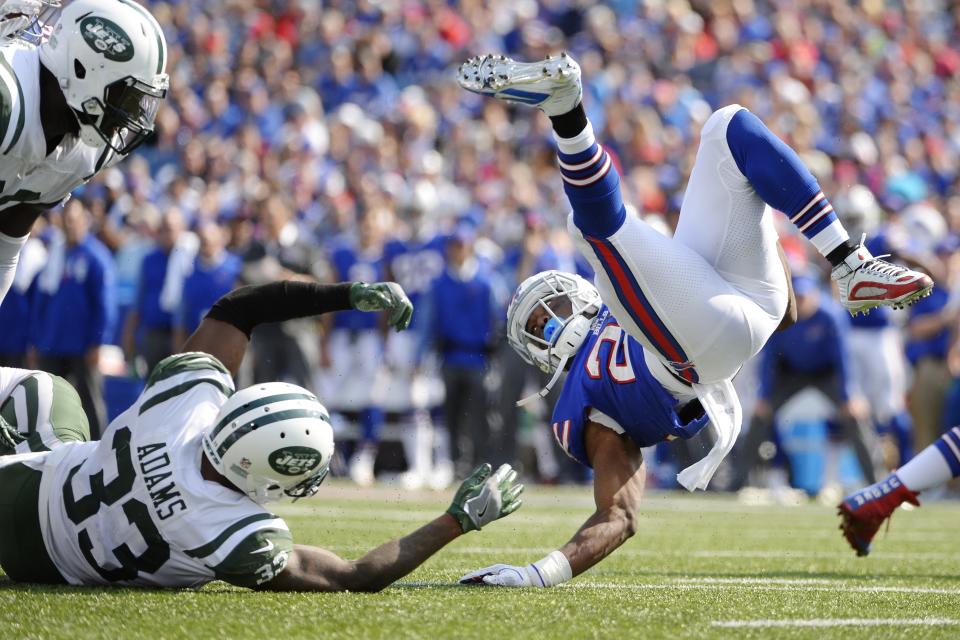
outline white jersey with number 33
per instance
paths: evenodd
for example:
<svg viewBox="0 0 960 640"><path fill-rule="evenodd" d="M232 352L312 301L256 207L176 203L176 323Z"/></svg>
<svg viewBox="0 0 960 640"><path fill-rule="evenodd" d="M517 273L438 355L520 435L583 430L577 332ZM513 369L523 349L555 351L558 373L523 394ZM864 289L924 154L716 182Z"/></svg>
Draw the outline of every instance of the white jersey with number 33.
<svg viewBox="0 0 960 640"><path fill-rule="evenodd" d="M198 586L215 579L251 587L269 580L284 569L293 541L286 524L244 495L201 477L201 434L215 419L219 409L235 388L228 371L215 358L198 352L171 356L157 365L138 400L111 423L100 442L66 444L47 455L44 463L39 510L45 545L57 569L71 584L116 584L171 587Z"/></svg>

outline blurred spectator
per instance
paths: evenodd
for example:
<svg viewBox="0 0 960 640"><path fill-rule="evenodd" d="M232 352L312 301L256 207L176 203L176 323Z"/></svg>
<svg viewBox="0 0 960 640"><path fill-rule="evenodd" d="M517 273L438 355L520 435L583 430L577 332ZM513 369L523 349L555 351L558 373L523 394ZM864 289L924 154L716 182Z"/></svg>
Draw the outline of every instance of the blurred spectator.
<svg viewBox="0 0 960 640"><path fill-rule="evenodd" d="M172 207L162 214L156 234L156 248L144 257L140 266L135 306L127 315L123 336L123 345L128 361L133 361L135 357L143 360L143 372L148 373L164 358L176 351L177 346L173 339L173 313L180 301L183 289L184 265L192 263L196 250L196 238L186 233L186 222L180 210Z"/></svg>
<svg viewBox="0 0 960 640"><path fill-rule="evenodd" d="M107 248L90 233L90 217L85 205L76 197L67 202L62 212L62 233L57 233L51 243L47 264L38 276L36 297L31 310L29 341L34 350L30 365L67 379L76 388L90 423L92 439L97 439L105 423L105 407L103 399L103 383L99 368L100 350L115 321L114 276L113 260Z"/></svg>
<svg viewBox="0 0 960 640"><path fill-rule="evenodd" d="M182 298L174 318L174 329L173 342L177 350L193 332L214 303L222 296L234 288L240 275L243 263L238 256L226 250L228 231L215 221L203 221L198 224L196 231L199 241L199 248L191 271L184 281Z"/></svg>
<svg viewBox="0 0 960 640"><path fill-rule="evenodd" d="M12 287L0 305L0 325L3 329L0 333L0 366L25 368L30 322L30 306L34 290L33 285L38 274L42 270L47 258L47 250L41 241L36 238L41 234L40 229L34 228L34 237L28 240L21 251Z"/></svg>
<svg viewBox="0 0 960 640"><path fill-rule="evenodd" d="M915 447L919 450L929 445L940 436L944 429L943 420L945 399L951 382L947 361L954 315L947 307L948 294L942 285L938 284L930 295L911 307L907 329L906 355L913 368L913 378L909 394L909 405L915 428Z"/></svg>
<svg viewBox="0 0 960 640"><path fill-rule="evenodd" d="M772 440L777 413L784 404L799 392L809 388L817 389L836 406L835 421L841 437L852 445L865 478L872 483L875 478L874 454L878 453L864 400L854 395L851 386L851 367L847 344L847 327L840 308L822 295L816 280L807 275L794 275L793 282L797 305L797 323L771 336L761 353L760 388L750 425L734 461L735 473L733 488L738 489L747 484L749 474L761 460L761 446Z"/></svg>
<svg viewBox="0 0 960 640"><path fill-rule="evenodd" d="M452 462L458 467L471 468L488 450L487 404L488 400L484 381L497 327L501 319L499 315L500 308L494 296L494 286L488 266L481 264L474 251L475 232L467 223L461 223L446 244L447 265L441 276L434 281L426 307L427 342L439 353L445 390L444 422L449 435Z"/></svg>
<svg viewBox="0 0 960 640"><path fill-rule="evenodd" d="M250 245L243 259L242 282L246 284L260 284L280 279L326 280L327 272L319 246L304 234L294 220L290 203L280 195L271 195L258 204L258 236ZM281 380L307 387L313 384L313 373L319 365L319 350L316 324L311 318L286 322L261 325L252 333L251 352L253 359L253 378L255 382Z"/></svg>
<svg viewBox="0 0 960 640"><path fill-rule="evenodd" d="M902 332L892 321L894 311L885 307L879 307L866 314L859 314L852 318L848 341L853 371L852 380L855 389L866 401L870 417L878 432L888 439L889 444L896 448L896 454L886 456L886 467L895 468L913 457L914 445L913 422L906 405L908 386L908 364L905 356ZM889 254L895 251L887 242L887 234L880 232L867 242L867 247L873 255Z"/></svg>
<svg viewBox="0 0 960 640"><path fill-rule="evenodd" d="M361 433L349 465L349 473L352 480L363 487L374 483L374 469L384 417L377 387L383 350L383 317L354 310L326 315L327 330L322 351L322 360L324 384L323 392L328 410L347 415L358 423ZM389 220L387 211L375 209L368 212L359 220L357 238L344 237L334 241L328 256L335 281L352 281L375 282L384 280L383 249L383 234Z"/></svg>

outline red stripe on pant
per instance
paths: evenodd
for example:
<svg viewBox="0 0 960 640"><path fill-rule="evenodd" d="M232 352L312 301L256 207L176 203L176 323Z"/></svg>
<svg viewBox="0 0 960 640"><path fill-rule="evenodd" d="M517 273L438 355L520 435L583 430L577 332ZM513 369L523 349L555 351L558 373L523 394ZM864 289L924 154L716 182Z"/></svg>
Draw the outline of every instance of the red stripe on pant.
<svg viewBox="0 0 960 640"><path fill-rule="evenodd" d="M623 269L609 248L602 241L592 238L586 239L597 249L608 273L613 275L615 281L625 295L628 303L636 318L639 318L647 336L653 339L655 347L672 362L685 362L686 358L676 349L667 336L659 327L636 294ZM685 369L677 372L680 376L691 382L696 382L690 369Z"/></svg>

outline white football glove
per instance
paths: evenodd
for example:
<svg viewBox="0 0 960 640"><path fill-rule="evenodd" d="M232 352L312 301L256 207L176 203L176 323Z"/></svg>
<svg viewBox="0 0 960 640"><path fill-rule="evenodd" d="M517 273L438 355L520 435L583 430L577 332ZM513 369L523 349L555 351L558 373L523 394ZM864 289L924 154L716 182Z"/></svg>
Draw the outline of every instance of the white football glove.
<svg viewBox="0 0 960 640"><path fill-rule="evenodd" d="M504 564L496 564L467 574L460 578L459 583L465 585L517 587L552 587L572 579L572 569L566 556L557 549L540 560L525 566L516 566Z"/></svg>
<svg viewBox="0 0 960 640"><path fill-rule="evenodd" d="M459 583L466 585L483 585L513 587L529 587L533 586L540 587L545 586L541 581L535 578L531 579L530 570L531 565L524 567L505 564L497 564L469 573L460 578Z"/></svg>
<svg viewBox="0 0 960 640"><path fill-rule="evenodd" d="M0 5L0 39L11 39L16 37L23 31L27 29L44 8L45 4L42 0L4 0Z"/></svg>

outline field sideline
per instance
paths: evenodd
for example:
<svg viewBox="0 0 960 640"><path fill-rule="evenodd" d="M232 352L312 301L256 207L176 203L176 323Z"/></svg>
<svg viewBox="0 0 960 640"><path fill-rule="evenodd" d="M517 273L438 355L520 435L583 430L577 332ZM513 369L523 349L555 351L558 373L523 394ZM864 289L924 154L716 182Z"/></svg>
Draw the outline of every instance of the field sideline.
<svg viewBox="0 0 960 640"><path fill-rule="evenodd" d="M529 487L525 505L512 517L458 540L396 586L378 594L265 594L239 590L218 581L197 592L19 587L0 577L0 626L6 638L279 638L624 638L960 638L960 504L931 504L913 512L895 514L889 537L881 536L871 557L858 560L841 539L833 510L822 506L750 507L727 497L654 493L647 497L637 536L596 568L564 586L550 590L492 590L450 586L463 572L495 562L524 563L537 559L566 540L592 510L590 489ZM351 558L379 543L410 531L445 509L449 494L407 493L391 489L361 490L334 482L311 501L280 506L298 542L319 545Z"/></svg>

